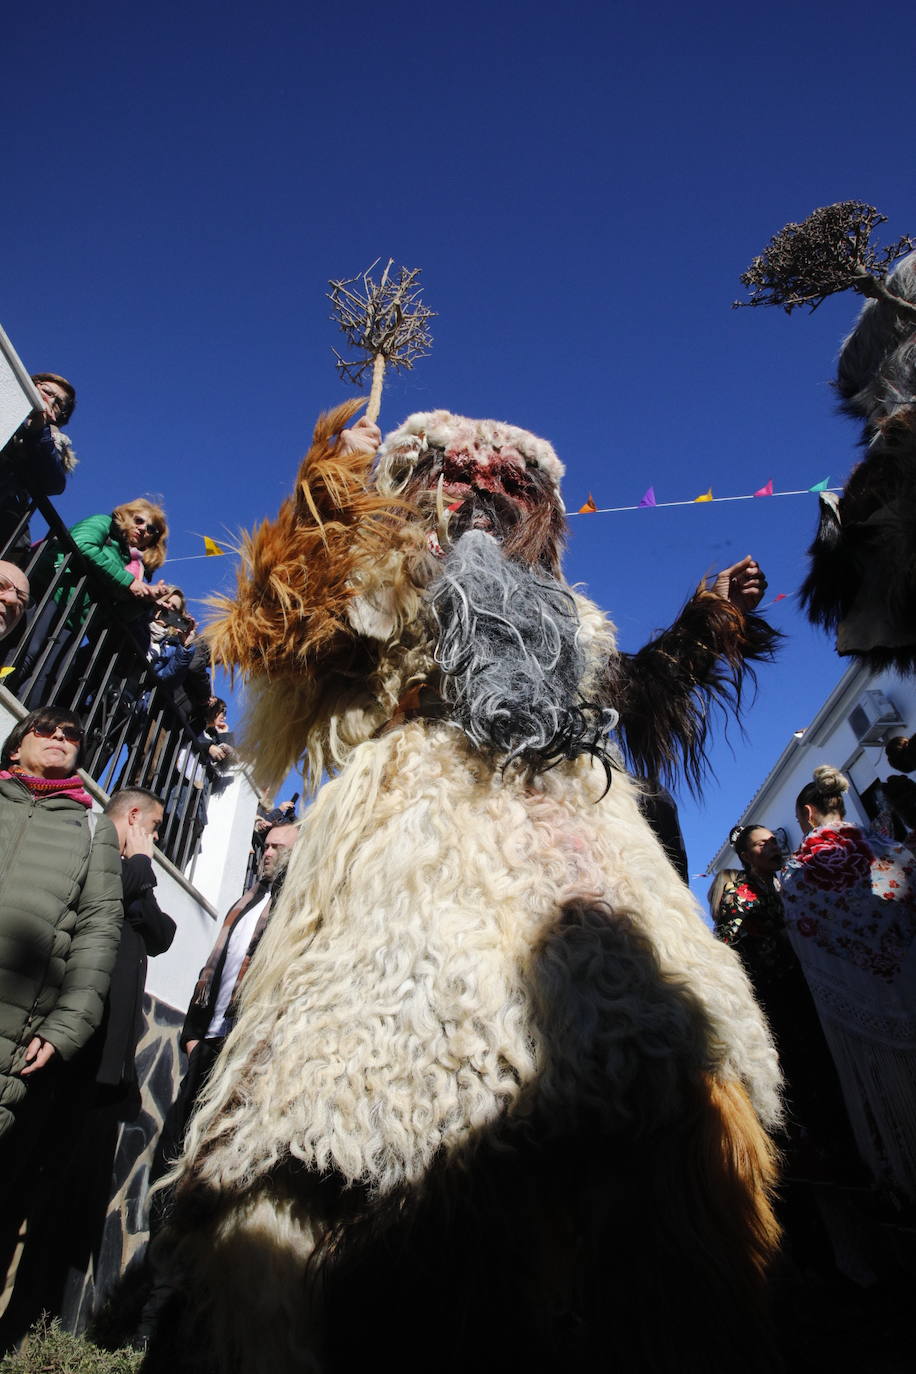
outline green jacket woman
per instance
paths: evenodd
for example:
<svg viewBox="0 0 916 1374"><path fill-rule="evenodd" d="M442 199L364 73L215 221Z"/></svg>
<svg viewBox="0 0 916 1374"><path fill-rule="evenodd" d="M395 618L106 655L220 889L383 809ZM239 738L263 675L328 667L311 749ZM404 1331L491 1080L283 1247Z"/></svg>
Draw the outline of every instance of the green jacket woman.
<svg viewBox="0 0 916 1374"><path fill-rule="evenodd" d="M164 512L144 498L140 498L115 508L111 514L96 514L79 522L70 529L71 538L103 584L112 600L121 603L128 616L149 605L152 589L147 580L165 561L168 529ZM71 609L66 625L73 631L86 621L93 599L99 599L100 589L97 584L86 589ZM65 572L53 596L58 606L69 603L80 576L80 570L73 566ZM39 583L49 584L66 554L59 548L52 556L50 544L46 561L39 562L36 572Z"/></svg>
<svg viewBox="0 0 916 1374"><path fill-rule="evenodd" d="M57 673L76 637L80 638L94 602L117 604L129 620L153 608L156 592L148 579L165 561L168 530L164 512L143 497L116 507L111 514L92 515L73 526L69 534L96 576L77 594L82 569L71 563L63 572L52 596L29 628L28 641L16 667L15 689L28 704L44 704L57 698ZM33 593L40 597L52 582L67 554L54 539L49 541L31 576ZM68 610L61 624L61 608ZM97 633L100 627L97 621L92 628Z"/></svg>
<svg viewBox="0 0 916 1374"><path fill-rule="evenodd" d="M73 713L52 707L30 713L11 733L0 752L0 1139L8 1133L34 1075L47 1077L50 1060L70 1061L100 1024L122 924L122 890L119 851L114 825L102 815L91 828L88 818L91 802L76 771L83 728Z"/></svg>

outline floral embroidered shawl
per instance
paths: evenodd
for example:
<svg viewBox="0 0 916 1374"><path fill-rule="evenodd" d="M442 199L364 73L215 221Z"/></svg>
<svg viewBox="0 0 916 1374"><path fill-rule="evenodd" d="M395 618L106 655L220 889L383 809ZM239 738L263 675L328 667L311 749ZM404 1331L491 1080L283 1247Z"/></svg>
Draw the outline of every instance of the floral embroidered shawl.
<svg viewBox="0 0 916 1374"><path fill-rule="evenodd" d="M786 926L813 995L838 1073L860 1152L877 1177L916 1200L916 855L907 845L890 844L851 825L840 823L813 829L780 874Z"/></svg>

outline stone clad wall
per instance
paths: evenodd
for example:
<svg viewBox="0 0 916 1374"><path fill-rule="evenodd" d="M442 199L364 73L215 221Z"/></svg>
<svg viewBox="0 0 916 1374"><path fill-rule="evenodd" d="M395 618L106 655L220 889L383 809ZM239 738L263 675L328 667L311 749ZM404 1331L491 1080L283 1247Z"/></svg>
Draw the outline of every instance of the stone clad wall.
<svg viewBox="0 0 916 1374"><path fill-rule="evenodd" d="M138 1048L137 1066L141 1089L140 1108L135 1118L120 1124L111 1178L109 1202L96 1261L90 1260L86 1267L72 1267L69 1273L61 1314L65 1325L73 1331L84 1331L92 1316L110 1295L130 1263L140 1254L147 1240L149 1212L147 1190L149 1169L166 1113L173 1100L185 1065L177 1041L185 1014L147 995L144 1009L146 1028Z"/></svg>

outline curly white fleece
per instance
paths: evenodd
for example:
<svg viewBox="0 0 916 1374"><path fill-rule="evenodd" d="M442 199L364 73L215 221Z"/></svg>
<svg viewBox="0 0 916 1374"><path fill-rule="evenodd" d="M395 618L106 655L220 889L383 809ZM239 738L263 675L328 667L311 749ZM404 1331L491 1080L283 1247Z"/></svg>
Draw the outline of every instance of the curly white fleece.
<svg viewBox="0 0 916 1374"><path fill-rule="evenodd" d="M598 805L605 774L583 758L530 780L514 768L503 774L471 749L453 725L415 721L358 746L340 777L326 784L315 802L291 863L282 897L245 981L240 1018L217 1064L191 1128L182 1171L232 1193L243 1192L290 1156L322 1174L330 1170L381 1193L422 1176L438 1150L456 1148L475 1130L507 1111L543 1066L528 973L533 948L571 898L599 901L630 918L650 937L665 972L675 975L706 1009L715 1031L706 1066L723 1079L743 1080L761 1117L771 1124L779 1118L779 1073L774 1048L737 957L711 935L639 810L636 786L622 773ZM582 987L583 1005L598 993ZM575 1077L574 1057L564 1069ZM601 1020L601 1005L587 1009Z"/></svg>

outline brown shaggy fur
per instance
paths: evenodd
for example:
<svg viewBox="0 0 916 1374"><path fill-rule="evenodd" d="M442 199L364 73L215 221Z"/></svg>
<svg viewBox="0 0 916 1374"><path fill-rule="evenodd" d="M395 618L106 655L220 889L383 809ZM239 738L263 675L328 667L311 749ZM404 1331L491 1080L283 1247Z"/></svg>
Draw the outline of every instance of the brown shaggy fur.
<svg viewBox="0 0 916 1374"><path fill-rule="evenodd" d="M710 1119L707 1161L699 1161L710 1182L710 1189L726 1200L726 1208L732 1222L735 1251L743 1254L762 1287L779 1246L781 1230L773 1209L773 1200L778 1174L778 1159L775 1147L761 1125L743 1085L733 1080L723 1082L710 1076L708 1080L710 1099Z"/></svg>
<svg viewBox="0 0 916 1374"><path fill-rule="evenodd" d="M293 494L285 500L275 521L265 521L252 533L242 533L236 595L219 595L209 601L216 614L207 631L214 661L239 669L244 674L269 675L298 674L354 636L346 617L347 607L357 592L353 576L389 553L410 508L403 500L381 495L367 485L373 461L372 455L338 455L337 436L365 402L353 399L320 416L311 446L300 467Z"/></svg>

